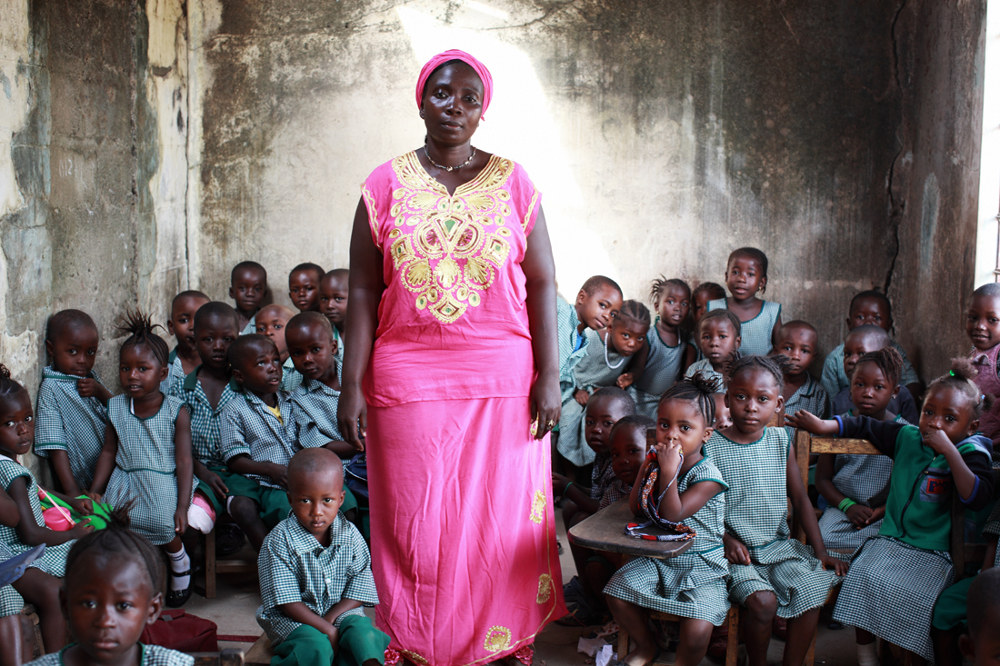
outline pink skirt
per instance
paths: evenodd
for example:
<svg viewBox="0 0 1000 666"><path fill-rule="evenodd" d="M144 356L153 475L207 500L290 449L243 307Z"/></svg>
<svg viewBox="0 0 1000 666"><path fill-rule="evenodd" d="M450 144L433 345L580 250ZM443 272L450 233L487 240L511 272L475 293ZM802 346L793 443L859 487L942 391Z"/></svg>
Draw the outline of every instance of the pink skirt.
<svg viewBox="0 0 1000 666"><path fill-rule="evenodd" d="M391 646L415 663L437 666L487 663L530 645L546 624L565 614L552 503L549 441L531 439L527 398L477 399L417 402L391 407L369 407L367 437L373 571L380 601L376 609L376 624L391 637Z"/></svg>

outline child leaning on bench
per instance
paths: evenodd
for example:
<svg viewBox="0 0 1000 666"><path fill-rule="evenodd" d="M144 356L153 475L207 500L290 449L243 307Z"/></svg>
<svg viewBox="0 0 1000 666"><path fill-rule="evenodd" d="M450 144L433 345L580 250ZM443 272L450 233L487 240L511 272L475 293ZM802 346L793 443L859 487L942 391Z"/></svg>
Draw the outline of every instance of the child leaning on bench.
<svg viewBox="0 0 1000 666"><path fill-rule="evenodd" d="M273 666L346 664L368 666L383 664L390 637L374 627L361 607L378 604L368 548L359 532L339 511L344 498L342 465L335 454L323 448L301 450L292 458L287 471L288 495L293 515L280 522L263 541L258 562L262 603L257 612L257 620L274 645Z"/></svg>

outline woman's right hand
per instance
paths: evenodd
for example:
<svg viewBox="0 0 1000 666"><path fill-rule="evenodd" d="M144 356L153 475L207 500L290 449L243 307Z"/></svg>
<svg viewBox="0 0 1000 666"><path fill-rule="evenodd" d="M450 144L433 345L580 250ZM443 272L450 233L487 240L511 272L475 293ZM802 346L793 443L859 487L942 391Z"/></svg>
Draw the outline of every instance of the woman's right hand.
<svg viewBox="0 0 1000 666"><path fill-rule="evenodd" d="M338 426L342 435L349 444L359 451L364 451L367 425L367 414L365 400L360 386L343 386L338 405Z"/></svg>

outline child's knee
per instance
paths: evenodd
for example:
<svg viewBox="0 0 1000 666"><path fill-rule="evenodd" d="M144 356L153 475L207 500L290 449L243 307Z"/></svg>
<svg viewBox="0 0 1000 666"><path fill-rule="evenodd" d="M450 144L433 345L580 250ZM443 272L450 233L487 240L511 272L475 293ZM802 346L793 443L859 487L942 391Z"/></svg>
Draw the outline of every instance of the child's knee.
<svg viewBox="0 0 1000 666"><path fill-rule="evenodd" d="M228 510L232 518L239 524L246 524L259 520L259 508L256 502L249 497L239 496L235 496L230 499Z"/></svg>
<svg viewBox="0 0 1000 666"><path fill-rule="evenodd" d="M692 650L696 650L703 653L707 651L712 635L714 627L710 622L702 620L692 619L688 619L681 623L681 637L683 642Z"/></svg>
<svg viewBox="0 0 1000 666"><path fill-rule="evenodd" d="M777 608L777 599L775 593L768 591L760 591L754 593L748 597L744 605L749 614L755 619L761 621L770 621L775 616Z"/></svg>
<svg viewBox="0 0 1000 666"><path fill-rule="evenodd" d="M334 649L326 635L314 628L306 625L302 625L293 631L288 638L274 647L274 657L271 662L272 666L295 666L303 664L317 664L321 665L333 663Z"/></svg>

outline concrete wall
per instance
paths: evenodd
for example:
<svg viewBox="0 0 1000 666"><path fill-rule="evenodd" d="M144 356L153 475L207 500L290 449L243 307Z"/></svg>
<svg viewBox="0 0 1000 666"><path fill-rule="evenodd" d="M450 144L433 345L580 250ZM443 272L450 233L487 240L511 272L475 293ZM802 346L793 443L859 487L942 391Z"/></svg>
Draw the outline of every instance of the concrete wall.
<svg viewBox="0 0 1000 666"><path fill-rule="evenodd" d="M886 182L898 148L895 136L902 112L893 55L894 3L820 2L732 4L722 0L651 3L579 1L557 5L519 0L459 4L419 0L403 3L306 3L278 0L266 3L196 2L205 17L196 33L192 6L192 97L201 99L200 198L188 212L199 229L197 283L218 293L232 264L249 257L264 262L282 299L289 268L307 259L329 267L347 265L350 227L362 179L376 164L422 144L423 130L411 92L421 63L431 54L454 45L480 55L495 73L496 96L474 144L522 161L543 190L562 292L572 296L585 277L602 271L620 280L629 296L642 299L657 274L721 281L729 251L746 243L764 248L772 263L768 295L784 305L785 318L806 318L819 325L826 348L838 344L850 294L884 282L893 253L878 230L889 206Z"/></svg>
<svg viewBox="0 0 1000 666"><path fill-rule="evenodd" d="M928 380L947 371L951 357L965 355L971 346L964 332L964 313L973 289L978 208L980 145L982 124L985 0L950 3L924 1L907 3L896 30L903 92L900 152L892 178L893 204L888 223L874 232L889 238L898 232L899 252L892 271L890 292L897 309L897 328L900 341L922 367Z"/></svg>

